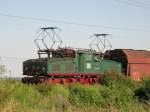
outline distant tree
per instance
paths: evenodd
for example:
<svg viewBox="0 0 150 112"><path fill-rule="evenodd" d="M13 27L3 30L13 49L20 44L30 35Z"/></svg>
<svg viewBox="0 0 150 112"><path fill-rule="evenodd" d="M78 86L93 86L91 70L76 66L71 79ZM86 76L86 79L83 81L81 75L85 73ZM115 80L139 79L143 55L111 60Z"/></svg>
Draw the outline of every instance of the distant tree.
<svg viewBox="0 0 150 112"><path fill-rule="evenodd" d="M6 69L5 65L0 65L0 73L1 75L5 73L6 73Z"/></svg>

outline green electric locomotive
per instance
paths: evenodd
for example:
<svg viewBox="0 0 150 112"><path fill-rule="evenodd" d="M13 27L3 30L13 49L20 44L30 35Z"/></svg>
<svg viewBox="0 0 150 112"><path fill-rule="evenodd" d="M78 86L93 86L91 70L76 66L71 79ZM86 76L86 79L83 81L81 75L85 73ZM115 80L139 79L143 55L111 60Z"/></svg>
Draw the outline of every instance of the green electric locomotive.
<svg viewBox="0 0 150 112"><path fill-rule="evenodd" d="M56 44L56 42L60 42L59 47L58 46L55 50L53 46L52 45L49 49L46 45L43 38L41 40L44 44L46 48L47 49L42 49L38 46L37 41L39 38L35 40L36 43L38 47L39 48L38 53L39 58L35 59L31 59L23 62L23 74L31 77L27 77L23 78L23 82L29 82L27 83L34 82L36 83L41 82L64 83L66 83L79 82L84 84L91 83L99 82L101 79L103 73L112 71L121 72L122 70L122 66L120 62L117 62L104 57L109 54L95 51L96 50L90 49L75 49L68 47L60 47L61 42L62 42L59 37L57 37L59 41L55 41ZM52 40L53 38L54 40L55 28L53 27L50 27L46 28L42 28L42 32L47 32L47 30L50 30L53 34ZM97 37L101 36L105 36L105 34L96 35ZM42 57L45 56L46 54L46 57ZM51 35L48 33L47 33L47 34Z"/></svg>

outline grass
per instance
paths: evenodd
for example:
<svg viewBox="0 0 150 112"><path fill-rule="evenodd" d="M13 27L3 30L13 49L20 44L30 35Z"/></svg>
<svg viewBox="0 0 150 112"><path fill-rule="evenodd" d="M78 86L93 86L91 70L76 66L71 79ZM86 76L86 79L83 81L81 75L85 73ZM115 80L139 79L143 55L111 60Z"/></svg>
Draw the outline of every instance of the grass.
<svg viewBox="0 0 150 112"><path fill-rule="evenodd" d="M150 78L146 78L141 82L140 83L132 81L131 79L114 73L107 73L104 77L102 84L90 85L82 85L78 84L70 85L61 85L57 84L57 85L50 84L28 85L24 84L19 81L14 80L12 79L8 79L0 80L0 112L49 112L47 111L54 112L150 112L150 90L149 92L150 86L149 87L150 82Z"/></svg>

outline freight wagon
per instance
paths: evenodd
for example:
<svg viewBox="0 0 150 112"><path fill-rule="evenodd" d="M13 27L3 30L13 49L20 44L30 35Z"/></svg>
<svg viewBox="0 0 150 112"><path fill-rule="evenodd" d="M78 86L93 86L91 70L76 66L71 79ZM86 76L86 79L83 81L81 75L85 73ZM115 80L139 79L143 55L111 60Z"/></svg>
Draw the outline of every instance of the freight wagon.
<svg viewBox="0 0 150 112"><path fill-rule="evenodd" d="M110 56L110 60L111 59L118 62L122 63L122 67L123 71L122 71L125 75L130 77L134 80L139 80L145 76L150 76L150 51L145 50L141 50L125 49L117 49L109 51Z"/></svg>

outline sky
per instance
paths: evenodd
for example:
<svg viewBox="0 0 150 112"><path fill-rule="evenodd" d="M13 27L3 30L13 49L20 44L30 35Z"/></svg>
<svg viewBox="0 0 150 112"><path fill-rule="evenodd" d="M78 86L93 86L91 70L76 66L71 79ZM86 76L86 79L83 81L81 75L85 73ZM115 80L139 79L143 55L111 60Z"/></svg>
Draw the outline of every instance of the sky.
<svg viewBox="0 0 150 112"><path fill-rule="evenodd" d="M80 47L81 48L88 48L90 41L90 36L96 33L108 33L112 35L109 39L114 49L120 48L137 49L141 49L150 50L150 21L149 23L150 17L150 0L142 0L142 4L140 0L132 0L136 3L140 3L140 6L136 4L136 5L131 4L126 2L129 0L0 0L0 56L12 57L27 58L25 59L37 57L36 52L38 49L34 43L35 35L39 28L43 27L56 26L62 30L57 32L63 41L63 45L72 47L76 48ZM26 19L31 18L33 19Z"/></svg>

